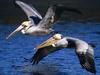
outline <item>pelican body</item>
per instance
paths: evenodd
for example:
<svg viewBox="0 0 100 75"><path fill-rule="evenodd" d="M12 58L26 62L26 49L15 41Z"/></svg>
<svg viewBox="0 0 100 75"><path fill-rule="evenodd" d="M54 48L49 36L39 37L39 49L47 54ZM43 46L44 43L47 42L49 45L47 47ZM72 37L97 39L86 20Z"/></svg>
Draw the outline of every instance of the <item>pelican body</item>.
<svg viewBox="0 0 100 75"><path fill-rule="evenodd" d="M31 35L37 36L41 35L45 35L50 33L54 30L49 29L41 28L38 26L30 26L27 30L27 26L25 29L21 30L22 34Z"/></svg>
<svg viewBox="0 0 100 75"><path fill-rule="evenodd" d="M29 5L21 1L17 1L17 0L15 2L15 4L21 8L26 14L28 18L28 21L21 22L23 23L14 31L5 39L9 39L11 36L20 31L23 33L21 34L26 34L31 35L38 36L50 34L51 32L55 32L54 31L52 28L53 24L58 21L60 17L64 10L65 11L70 11L75 12L79 14L81 14L81 12L76 9L72 8L68 8L62 5L53 5L49 7L47 11L45 16L44 17L43 19L42 17L38 11L33 7L32 7Z"/></svg>
<svg viewBox="0 0 100 75"><path fill-rule="evenodd" d="M49 54L62 49L63 48L75 48L75 51L79 59L80 63L82 67L83 68L92 73L96 73L95 65L94 58L94 52L93 47L95 47L91 45L82 40L76 38L70 37L66 37L68 36L64 37L60 34L55 34L54 36L47 40L43 42L43 43L36 47L37 52L35 54L32 58L31 62L34 64L38 64L40 60L47 56Z"/></svg>

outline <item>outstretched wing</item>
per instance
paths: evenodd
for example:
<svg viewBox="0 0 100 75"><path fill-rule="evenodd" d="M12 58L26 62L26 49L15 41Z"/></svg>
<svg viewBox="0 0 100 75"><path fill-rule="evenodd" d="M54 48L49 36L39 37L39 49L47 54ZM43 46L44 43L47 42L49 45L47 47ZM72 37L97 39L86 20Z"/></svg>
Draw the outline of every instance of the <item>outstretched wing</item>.
<svg viewBox="0 0 100 75"><path fill-rule="evenodd" d="M74 8L70 8L66 7L63 5L53 5L49 7L47 11L45 16L38 25L43 28L49 29L50 28L55 24L53 23L56 23L59 19L64 11L68 11L75 12L79 14L82 14L80 11Z"/></svg>
<svg viewBox="0 0 100 75"><path fill-rule="evenodd" d="M39 13L34 7L30 6L27 4L23 2L16 0L15 3L25 12L28 17L28 19L32 21L36 24L37 22L38 20L39 22L42 18L42 17ZM36 23L35 23L35 22L36 22Z"/></svg>
<svg viewBox="0 0 100 75"><path fill-rule="evenodd" d="M55 41L52 37L50 38L49 39L45 41L41 44L36 47L37 51L33 57L32 56L32 61L30 61L34 63L32 64L36 64L42 59L50 53L51 53L57 49L51 45L53 44L58 41L56 39Z"/></svg>
<svg viewBox="0 0 100 75"><path fill-rule="evenodd" d="M81 66L84 68L88 71L93 72L91 73L96 73L95 65L94 58L94 53L93 49L89 44L89 46L85 53L81 53L77 51L76 52L78 56ZM83 49L83 51L84 51L84 50Z"/></svg>
<svg viewBox="0 0 100 75"><path fill-rule="evenodd" d="M38 64L40 60L47 56L49 54L55 52L55 51L60 50L60 48L52 47L54 46L51 45L38 49L34 56L32 58L31 62L34 64Z"/></svg>
<svg viewBox="0 0 100 75"><path fill-rule="evenodd" d="M59 50L62 48L65 48L67 46L68 42L66 40L66 38L59 40L54 40L51 38L49 39L43 43L41 44L37 47L37 51L33 57L32 56L32 60L33 64L37 64L38 62L49 54ZM66 42L64 42L65 40Z"/></svg>
<svg viewBox="0 0 100 75"><path fill-rule="evenodd" d="M49 7L44 18L42 19L38 25L43 28L44 28L48 29L52 27L52 25L54 22L54 17L55 13L52 7Z"/></svg>

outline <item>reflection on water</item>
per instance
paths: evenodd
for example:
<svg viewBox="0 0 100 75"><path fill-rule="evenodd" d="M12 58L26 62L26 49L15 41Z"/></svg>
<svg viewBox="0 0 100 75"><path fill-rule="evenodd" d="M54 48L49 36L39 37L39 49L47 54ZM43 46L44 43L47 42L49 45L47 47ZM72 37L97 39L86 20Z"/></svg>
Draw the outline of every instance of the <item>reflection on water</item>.
<svg viewBox="0 0 100 75"><path fill-rule="evenodd" d="M30 65L25 66L21 69L19 70L25 74L30 74L28 73L32 74L31 73L35 75L38 75L36 74L41 75L55 75L59 68L57 66L59 65L53 64L49 64L45 63L44 65L43 63L38 65L32 65L34 66Z"/></svg>
<svg viewBox="0 0 100 75"><path fill-rule="evenodd" d="M26 36L19 33L14 36L10 39L9 40L5 40L5 38L17 27L14 25L0 25L0 75L92 75L91 73L86 71L87 70L82 69L80 65L77 57L74 51L74 49L64 49L57 52L51 54L43 59L38 65L34 65L32 66L30 62L30 59L33 55L35 53L34 48L35 47L42 42L52 36L52 34L47 36L40 37ZM59 24L54 26L54 28L56 31L60 31L63 35L70 36L74 37L79 38L88 42L88 43L92 43L96 45L96 46L95 50L94 48L97 73L96 75L100 75L100 55L100 45L100 24L96 23L78 23L72 22L74 23L68 22L70 23L66 22L68 23L59 23Z"/></svg>

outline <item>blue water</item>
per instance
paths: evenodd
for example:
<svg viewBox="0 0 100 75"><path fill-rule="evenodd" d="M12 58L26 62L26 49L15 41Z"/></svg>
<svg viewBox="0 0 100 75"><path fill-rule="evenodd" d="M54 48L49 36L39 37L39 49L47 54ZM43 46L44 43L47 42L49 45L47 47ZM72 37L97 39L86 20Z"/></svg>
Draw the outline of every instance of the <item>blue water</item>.
<svg viewBox="0 0 100 75"><path fill-rule="evenodd" d="M5 40L5 39L9 33L10 34L17 26L15 25L2 25L1 23L0 28L0 75L93 75L93 74L89 72L84 69L82 69L80 65L77 57L75 53L74 49L63 49L57 52L51 54L44 58L38 65L34 65L32 66L29 59L33 56L36 51L34 49L37 45L41 43L45 40L52 36L52 35L45 36L41 37L26 36L21 34L22 33L18 33L14 36L8 40ZM100 24L98 23L87 23L71 22L68 22L64 23L59 23L59 24L54 26L54 29L57 31L61 31L60 33L64 34L63 35L75 37L83 40L89 42L87 43L92 43L96 45L96 48L94 50L95 58L95 62L97 71L96 75L100 75L100 40Z"/></svg>

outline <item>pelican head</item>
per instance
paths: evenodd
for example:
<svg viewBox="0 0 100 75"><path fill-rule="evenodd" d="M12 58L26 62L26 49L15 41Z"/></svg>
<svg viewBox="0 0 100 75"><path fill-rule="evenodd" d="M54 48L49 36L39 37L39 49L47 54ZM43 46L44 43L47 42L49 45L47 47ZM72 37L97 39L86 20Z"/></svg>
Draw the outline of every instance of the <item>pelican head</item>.
<svg viewBox="0 0 100 75"><path fill-rule="evenodd" d="M31 21L24 21L24 23L23 21L21 25L24 27L26 27L30 26Z"/></svg>
<svg viewBox="0 0 100 75"><path fill-rule="evenodd" d="M62 34L56 34L52 37L57 40L61 40L62 38Z"/></svg>
<svg viewBox="0 0 100 75"><path fill-rule="evenodd" d="M26 21L22 22L22 24L9 35L7 35L9 36L5 38L8 39L16 33L20 31L22 31L22 32L24 35L25 33L25 29L26 30L30 27L31 23L31 21ZM24 30L24 32L23 31L21 30Z"/></svg>

